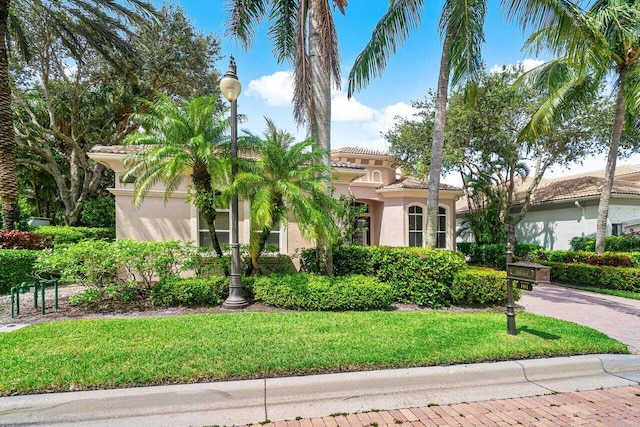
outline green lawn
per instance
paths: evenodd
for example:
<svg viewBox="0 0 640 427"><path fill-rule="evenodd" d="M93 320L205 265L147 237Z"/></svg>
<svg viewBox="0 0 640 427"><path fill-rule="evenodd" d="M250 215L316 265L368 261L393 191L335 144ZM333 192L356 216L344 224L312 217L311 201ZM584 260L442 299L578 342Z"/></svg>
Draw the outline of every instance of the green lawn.
<svg viewBox="0 0 640 427"><path fill-rule="evenodd" d="M104 388L228 379L250 378L309 373L420 366L593 353L627 353L626 346L592 329L550 318L521 313L517 315L518 336L509 336L506 332L506 315L499 313L389 312L343 313L273 313L245 312L240 313L149 318L69 321L42 323L9 333L0 334L0 395L95 388Z"/></svg>

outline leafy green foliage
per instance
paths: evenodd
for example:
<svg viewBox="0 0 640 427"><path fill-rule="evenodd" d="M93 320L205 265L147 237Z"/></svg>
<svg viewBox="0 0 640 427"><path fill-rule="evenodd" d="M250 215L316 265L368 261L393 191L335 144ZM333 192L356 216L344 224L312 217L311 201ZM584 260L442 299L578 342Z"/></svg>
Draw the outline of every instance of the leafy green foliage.
<svg viewBox="0 0 640 427"><path fill-rule="evenodd" d="M122 239L115 242L89 240L69 245L61 245L53 250L43 251L36 264L36 271L47 274L60 275L62 283L81 283L98 287L104 287L110 284L136 282L141 289L151 289L153 282L200 266L203 258L202 251L192 245L175 241L157 242L144 242Z"/></svg>
<svg viewBox="0 0 640 427"><path fill-rule="evenodd" d="M0 230L0 249L17 249L40 250L51 246L51 238L47 236L43 236L29 231L8 231Z"/></svg>
<svg viewBox="0 0 640 427"><path fill-rule="evenodd" d="M619 252L621 253L607 252L602 254L598 254L594 252L580 251L559 251L540 250L535 252L535 258L540 260L553 262L568 263L581 263L593 265L604 266L604 265L618 267L638 267L640 264L640 252L631 253Z"/></svg>
<svg viewBox="0 0 640 427"><path fill-rule="evenodd" d="M567 263L545 262L543 263L551 267L551 275L552 279L573 284L593 286L625 291L640 292L640 269L636 268L601 266L592 265L577 263Z"/></svg>
<svg viewBox="0 0 640 427"><path fill-rule="evenodd" d="M26 250L22 249L20 250L4 249L0 251L0 293L8 293L11 287L18 285L23 282L28 281L33 281L34 264L41 251Z"/></svg>
<svg viewBox="0 0 640 427"><path fill-rule="evenodd" d="M495 244L483 245L472 242L457 242L457 249L469 258L469 263L475 265L488 267L498 269L506 269L506 244ZM532 256L538 251L542 249L541 245L533 244L516 243L515 249L513 255L517 257Z"/></svg>
<svg viewBox="0 0 640 427"><path fill-rule="evenodd" d="M605 252L640 252L640 236L631 229L631 232L616 236L607 236L605 239ZM586 251L595 252L596 237L575 237L571 240L570 244L573 250L578 251Z"/></svg>
<svg viewBox="0 0 640 427"><path fill-rule="evenodd" d="M105 228L113 230L115 229L115 197L110 195L111 196L102 196L84 201L82 205L82 210L80 214L80 223L82 226L94 228Z"/></svg>
<svg viewBox="0 0 640 427"><path fill-rule="evenodd" d="M507 298L507 293L506 272L485 268L470 268L457 273L455 277L450 290L453 303L457 305L482 306L504 304ZM520 299L520 289L514 288L514 301Z"/></svg>
<svg viewBox="0 0 640 427"><path fill-rule="evenodd" d="M465 267L465 261L461 253L448 251L425 248L390 247L381 246L371 247L349 246L334 250L334 267L336 276L359 274L378 278L382 282L388 283L393 290L394 301L436 307L450 305L451 301L449 293L449 288L457 272ZM302 252L301 259L301 271L318 272L311 270L317 266L315 259L315 250L309 249Z"/></svg>
<svg viewBox="0 0 640 427"><path fill-rule="evenodd" d="M70 304L84 310L90 311L103 312L117 310L126 304L127 310L136 309L145 309L145 302L149 295L148 290L141 288L136 281L128 281L130 282L110 284L101 288L90 288L79 294L71 297Z"/></svg>
<svg viewBox="0 0 640 427"><path fill-rule="evenodd" d="M64 226L39 226L33 229L35 233L45 236L49 236L52 240L54 245L77 243L86 240L98 240L113 241L115 238L115 232L113 228L76 227Z"/></svg>
<svg viewBox="0 0 640 427"><path fill-rule="evenodd" d="M228 288L229 279L225 277L191 278L187 278L183 279L175 276L171 276L162 280L155 284L151 292L151 301L153 305L160 306L190 306L219 305L222 301L223 296Z"/></svg>
<svg viewBox="0 0 640 427"><path fill-rule="evenodd" d="M294 275L274 275L255 279L255 298L269 305L281 308L312 311L336 311L385 309L389 307L393 299L390 286L380 282L374 278L357 275L336 277L332 277L302 274Z"/></svg>

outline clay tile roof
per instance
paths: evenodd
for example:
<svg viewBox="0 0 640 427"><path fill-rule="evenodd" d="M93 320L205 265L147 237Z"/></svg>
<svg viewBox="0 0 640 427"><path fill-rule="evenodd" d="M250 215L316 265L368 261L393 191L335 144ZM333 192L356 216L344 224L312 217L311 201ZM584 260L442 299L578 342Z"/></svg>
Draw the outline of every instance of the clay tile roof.
<svg viewBox="0 0 640 427"><path fill-rule="evenodd" d="M361 170L366 170L365 166L345 161L337 160L331 160L331 166L335 168L345 168Z"/></svg>
<svg viewBox="0 0 640 427"><path fill-rule="evenodd" d="M389 153L377 150L370 149L362 147L342 147L336 148L331 150L331 154L342 154L363 155L388 157Z"/></svg>
<svg viewBox="0 0 640 427"><path fill-rule="evenodd" d="M380 188L381 190L402 189L428 189L428 182L419 179L414 177L402 177L390 184ZM457 187L447 184L440 184L440 190L447 191L461 191L461 189Z"/></svg>
<svg viewBox="0 0 640 427"><path fill-rule="evenodd" d="M547 202L578 199L592 197L597 197L600 195L604 179L597 176L579 176L563 179L550 181L539 187L535 193L533 200L535 204ZM612 194L617 194L640 195L640 182L615 180L612 190ZM517 194L517 200L524 200L524 192Z"/></svg>
<svg viewBox="0 0 640 427"><path fill-rule="evenodd" d="M92 153L117 154L122 154L127 155L132 153L140 149L140 146L124 146L118 145L108 146L96 145L89 151Z"/></svg>

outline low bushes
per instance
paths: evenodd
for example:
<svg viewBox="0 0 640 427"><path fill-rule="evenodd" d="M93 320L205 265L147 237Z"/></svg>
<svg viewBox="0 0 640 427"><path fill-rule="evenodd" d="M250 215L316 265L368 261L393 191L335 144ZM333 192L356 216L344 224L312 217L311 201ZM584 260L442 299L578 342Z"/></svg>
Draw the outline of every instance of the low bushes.
<svg viewBox="0 0 640 427"><path fill-rule="evenodd" d="M485 268L470 268L457 273L453 281L450 291L453 303L458 305L483 306L503 304L506 302L507 294L507 289L506 272ZM514 288L514 301L520 298L520 289Z"/></svg>
<svg viewBox="0 0 640 427"><path fill-rule="evenodd" d="M617 236L607 236L605 239L605 251L610 252L640 252L640 235L632 230L630 233ZM576 237L571 240L570 245L574 251L584 251L595 252L595 237Z"/></svg>
<svg viewBox="0 0 640 427"><path fill-rule="evenodd" d="M189 278L183 279L173 276L160 281L153 288L151 292L151 304L158 306L189 306L218 305L222 302L223 296L228 287L229 279L225 277L193 278Z"/></svg>
<svg viewBox="0 0 640 427"><path fill-rule="evenodd" d="M20 231L16 230L8 231L0 230L0 249L16 249L39 250L47 248L51 246L51 237L45 236L28 231Z"/></svg>
<svg viewBox="0 0 640 427"><path fill-rule="evenodd" d="M110 228L73 227L65 226L39 226L34 228L34 232L41 235L48 236L52 239L54 245L78 243L84 240L100 240L113 241L115 238L115 230Z"/></svg>
<svg viewBox="0 0 640 427"><path fill-rule="evenodd" d="M584 264L575 264L544 262L545 265L551 266L551 275L552 279L560 281L578 284L634 292L640 292L640 269L634 268L603 266L599 266Z"/></svg>
<svg viewBox="0 0 640 427"><path fill-rule="evenodd" d="M602 266L606 265L616 267L636 267L640 262L640 252L626 253L628 252L606 252L602 254L598 254L594 252L583 251L555 250L540 250L535 253L536 260L563 263L579 263Z"/></svg>
<svg viewBox="0 0 640 427"><path fill-rule="evenodd" d="M281 308L300 310L329 311L364 310L383 309L389 307L393 299L390 285L379 282L376 278L357 275L338 277L328 277L309 274L298 274L294 275L275 275L262 277L255 280L255 298L269 305Z"/></svg>
<svg viewBox="0 0 640 427"><path fill-rule="evenodd" d="M458 242L457 245L458 250L468 257L470 264L500 269L506 269L506 244L490 244L482 245L471 242ZM517 243L513 255L518 257L531 256L538 250L543 248L540 245L532 244Z"/></svg>
<svg viewBox="0 0 640 427"><path fill-rule="evenodd" d="M413 303L423 306L437 307L450 305L451 301L449 289L456 273L464 268L466 264L462 254L458 252L425 248L387 247L381 246L375 247L349 246L335 250L333 255L335 274L339 276L358 274L366 276L376 277L379 281L388 283L391 287L395 301L406 303ZM318 274L315 249L307 249L301 253L301 271Z"/></svg>
<svg viewBox="0 0 640 427"><path fill-rule="evenodd" d="M41 251L4 249L0 251L0 293L8 293L12 287L26 281L33 281L33 265Z"/></svg>

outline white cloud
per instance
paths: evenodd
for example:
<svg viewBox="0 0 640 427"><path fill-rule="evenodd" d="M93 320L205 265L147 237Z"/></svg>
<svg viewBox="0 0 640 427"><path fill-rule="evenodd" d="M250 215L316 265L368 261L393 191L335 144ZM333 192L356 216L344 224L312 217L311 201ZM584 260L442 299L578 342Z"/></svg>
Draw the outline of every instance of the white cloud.
<svg viewBox="0 0 640 427"><path fill-rule="evenodd" d="M332 101L332 121L346 122L355 121L365 121L371 119L374 115L374 110L371 108L361 103L354 98L348 99L346 94L342 92L334 94Z"/></svg>
<svg viewBox="0 0 640 427"><path fill-rule="evenodd" d="M293 73L290 71L279 71L269 75L263 76L250 82L245 95L261 99L271 106L284 106L291 105L293 94Z"/></svg>
<svg viewBox="0 0 640 427"><path fill-rule="evenodd" d="M520 62L516 65L522 65L525 72L530 70L544 63L546 61L534 59L529 58ZM504 67L510 68L514 68L515 65L500 65L496 64L490 69L490 73L498 73L502 71Z"/></svg>

